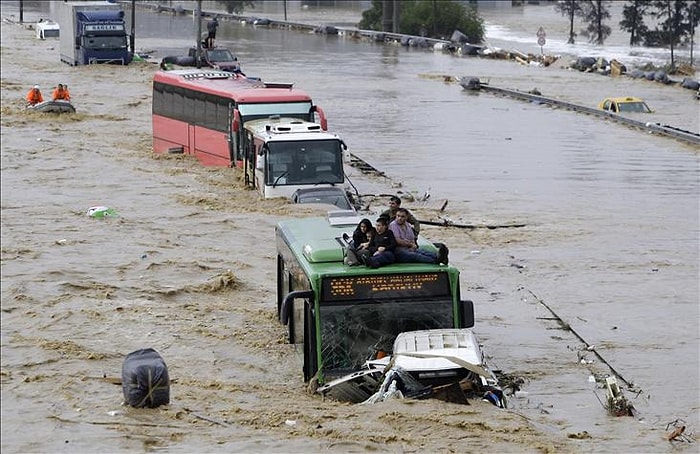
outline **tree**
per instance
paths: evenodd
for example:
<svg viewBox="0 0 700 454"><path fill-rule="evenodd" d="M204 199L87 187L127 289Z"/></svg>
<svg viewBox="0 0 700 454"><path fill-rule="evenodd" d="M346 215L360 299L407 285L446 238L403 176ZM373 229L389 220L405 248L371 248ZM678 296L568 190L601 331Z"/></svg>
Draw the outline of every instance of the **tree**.
<svg viewBox="0 0 700 454"><path fill-rule="evenodd" d="M360 29L381 31L384 28L382 23L384 2L381 0L372 0L372 7L362 12L362 18L358 26Z"/></svg>
<svg viewBox="0 0 700 454"><path fill-rule="evenodd" d="M425 34L432 38L443 38L451 36L454 31L458 30L464 34L469 42L477 44L483 42L484 32L483 20L479 17L475 9L471 7L466 7L452 0L403 0L401 4L398 33L418 36ZM383 0L373 0L371 8L363 12L362 19L358 25L360 29L375 30L382 30L382 16Z"/></svg>
<svg viewBox="0 0 700 454"><path fill-rule="evenodd" d="M610 14L607 5L610 1L602 0L588 0L582 5L583 13L583 20L588 24L585 33L589 38L589 42L600 45L604 44L605 39L611 34L611 28L602 21L610 18Z"/></svg>
<svg viewBox="0 0 700 454"><path fill-rule="evenodd" d="M583 15L583 11L580 5L580 1L574 0L562 0L557 3L555 10L559 12L564 16L568 16L570 24L569 38L567 42L569 44L574 44L575 42L576 33L574 31L574 17Z"/></svg>
<svg viewBox="0 0 700 454"><path fill-rule="evenodd" d="M639 45L642 41L644 35L649 31L644 21L644 17L646 16L651 5L651 0L630 0L622 9L623 19L619 24L621 30L626 31L630 33L630 45L632 46Z"/></svg>
<svg viewBox="0 0 700 454"><path fill-rule="evenodd" d="M656 29L646 33L644 37L645 45L650 46L661 46L668 45L671 52L671 66L675 67L674 47L680 43L689 35L692 36L699 20L693 16L698 12L698 4L700 0L689 1L679 0L654 0L652 4L651 16L657 19L659 23Z"/></svg>
<svg viewBox="0 0 700 454"><path fill-rule="evenodd" d="M221 4L229 14L239 14L244 11L244 7L254 8L254 1L244 0L219 0L215 3Z"/></svg>

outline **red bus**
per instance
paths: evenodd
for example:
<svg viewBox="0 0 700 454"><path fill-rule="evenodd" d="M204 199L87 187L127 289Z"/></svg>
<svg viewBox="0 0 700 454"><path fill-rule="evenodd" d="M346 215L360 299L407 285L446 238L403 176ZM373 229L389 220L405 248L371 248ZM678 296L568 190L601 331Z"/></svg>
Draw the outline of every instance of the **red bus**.
<svg viewBox="0 0 700 454"><path fill-rule="evenodd" d="M159 71L154 75L152 112L153 144L154 152L163 152L192 154L205 166L234 166L243 167L247 149L251 150L254 145L248 144L244 130L244 123L251 120L280 116L319 123L323 130L327 130L327 121L323 110L315 105L308 94L292 87L292 84L271 84L239 74L210 69L187 68L179 70Z"/></svg>

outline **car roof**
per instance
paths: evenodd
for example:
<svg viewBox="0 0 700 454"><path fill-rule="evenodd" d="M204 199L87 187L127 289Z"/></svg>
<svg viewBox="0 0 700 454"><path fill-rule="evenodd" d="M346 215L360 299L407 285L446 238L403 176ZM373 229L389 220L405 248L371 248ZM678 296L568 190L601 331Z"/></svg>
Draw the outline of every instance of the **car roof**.
<svg viewBox="0 0 700 454"><path fill-rule="evenodd" d="M640 98L634 97L613 97L611 98L606 98L606 100L610 100L619 103L641 102L645 102Z"/></svg>
<svg viewBox="0 0 700 454"><path fill-rule="evenodd" d="M306 195L310 193L319 194L332 194L334 195L339 193L344 195L345 191L342 188L329 186L322 186L324 187L301 188L294 191L299 195Z"/></svg>
<svg viewBox="0 0 700 454"><path fill-rule="evenodd" d="M338 187L323 186L325 187L300 188L296 190L292 196L292 200L296 203L317 203L334 205L345 210L352 210L352 205L344 190Z"/></svg>

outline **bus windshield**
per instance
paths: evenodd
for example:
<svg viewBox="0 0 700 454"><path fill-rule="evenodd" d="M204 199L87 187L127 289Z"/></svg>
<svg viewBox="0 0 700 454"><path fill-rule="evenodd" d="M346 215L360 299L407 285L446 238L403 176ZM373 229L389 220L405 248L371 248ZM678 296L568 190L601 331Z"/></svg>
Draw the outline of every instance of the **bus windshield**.
<svg viewBox="0 0 700 454"><path fill-rule="evenodd" d="M396 336L402 332L449 327L453 326L453 304L450 298L433 300L418 300L410 301L402 300L382 301L375 304L371 301L363 304L329 305L322 305L320 311L320 319L323 368L327 378L337 377L361 369L366 361L374 358L379 350L391 355Z"/></svg>
<svg viewBox="0 0 700 454"><path fill-rule="evenodd" d="M344 183L344 177L341 144L339 140L301 140L268 142L266 184L271 185L328 184Z"/></svg>
<svg viewBox="0 0 700 454"><path fill-rule="evenodd" d="M269 117L272 111L275 115L286 116L290 116L303 119L307 121L311 121L310 116L312 105L312 101L306 101L302 102L274 103L238 104L239 111L244 122L252 119Z"/></svg>

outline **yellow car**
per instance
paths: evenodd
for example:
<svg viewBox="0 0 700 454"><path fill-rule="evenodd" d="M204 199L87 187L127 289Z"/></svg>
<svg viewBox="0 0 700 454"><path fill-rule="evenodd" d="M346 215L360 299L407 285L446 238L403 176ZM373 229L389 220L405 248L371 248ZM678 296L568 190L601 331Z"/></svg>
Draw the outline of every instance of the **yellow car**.
<svg viewBox="0 0 700 454"><path fill-rule="evenodd" d="M642 99L634 97L617 97L613 98L607 98L600 102L598 106L601 109L616 113L626 112L639 113L651 113L652 111Z"/></svg>

